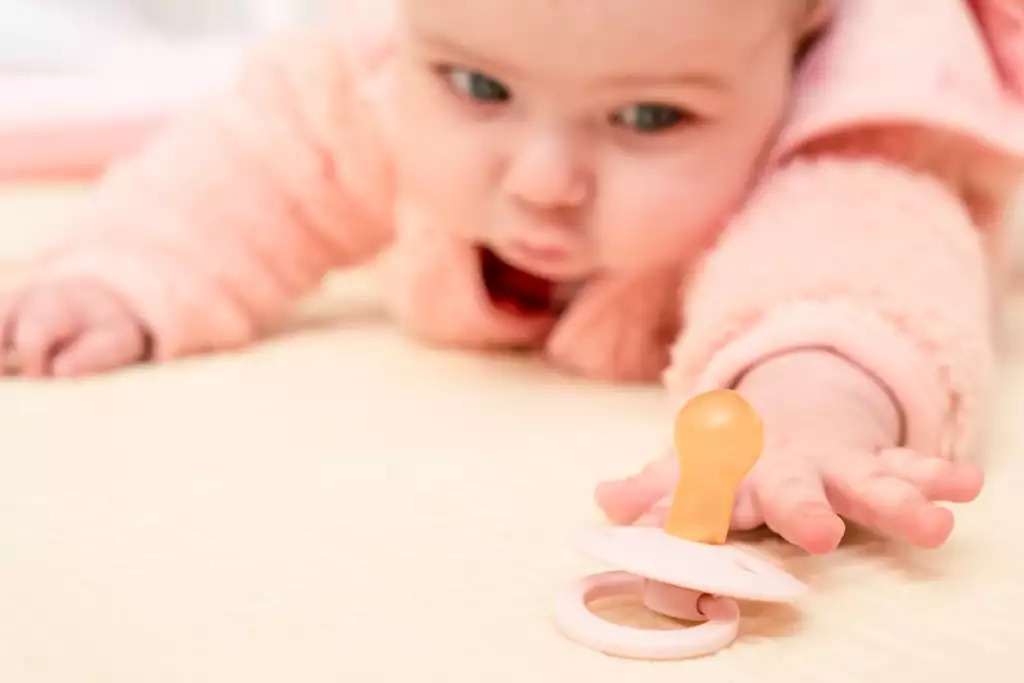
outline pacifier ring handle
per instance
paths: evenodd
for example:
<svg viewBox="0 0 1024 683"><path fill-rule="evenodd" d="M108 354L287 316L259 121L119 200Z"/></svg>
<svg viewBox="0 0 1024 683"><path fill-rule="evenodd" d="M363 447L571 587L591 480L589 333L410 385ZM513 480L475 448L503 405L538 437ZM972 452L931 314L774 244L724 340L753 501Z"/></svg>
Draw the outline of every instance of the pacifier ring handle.
<svg viewBox="0 0 1024 683"><path fill-rule="evenodd" d="M555 619L561 631L570 639L580 644L607 654L632 659L671 660L692 658L711 654L730 645L738 633L740 613L736 600L722 596L702 595L698 601L700 612L707 620L695 626L671 630L644 629L615 624L599 617L590 610L589 603L607 597L632 595L643 596L648 585L648 579L623 571L609 571L588 576L568 585L558 597L555 606Z"/></svg>

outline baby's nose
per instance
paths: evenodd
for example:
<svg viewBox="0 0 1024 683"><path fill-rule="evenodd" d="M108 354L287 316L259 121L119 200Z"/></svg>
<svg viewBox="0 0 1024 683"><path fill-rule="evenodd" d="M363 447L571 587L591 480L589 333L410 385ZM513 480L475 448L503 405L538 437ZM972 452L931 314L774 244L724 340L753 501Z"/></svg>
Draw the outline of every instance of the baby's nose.
<svg viewBox="0 0 1024 683"><path fill-rule="evenodd" d="M519 149L509 165L505 179L505 190L521 202L543 209L556 209L577 208L588 200L591 182L583 160L577 152L573 143L567 136L549 132L535 136Z"/></svg>

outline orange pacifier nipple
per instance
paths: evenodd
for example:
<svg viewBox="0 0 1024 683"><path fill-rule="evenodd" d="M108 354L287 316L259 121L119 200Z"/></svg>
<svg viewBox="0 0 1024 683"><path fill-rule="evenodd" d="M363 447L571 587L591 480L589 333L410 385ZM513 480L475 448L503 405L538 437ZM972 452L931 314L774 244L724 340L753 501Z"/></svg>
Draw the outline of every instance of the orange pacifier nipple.
<svg viewBox="0 0 1024 683"><path fill-rule="evenodd" d="M679 465L678 481L666 519L664 530L669 535L693 542L718 545L726 542L737 491L740 484L762 454L764 440L763 424L757 412L737 392L729 390L715 390L693 398L678 413L674 427L674 443Z"/></svg>

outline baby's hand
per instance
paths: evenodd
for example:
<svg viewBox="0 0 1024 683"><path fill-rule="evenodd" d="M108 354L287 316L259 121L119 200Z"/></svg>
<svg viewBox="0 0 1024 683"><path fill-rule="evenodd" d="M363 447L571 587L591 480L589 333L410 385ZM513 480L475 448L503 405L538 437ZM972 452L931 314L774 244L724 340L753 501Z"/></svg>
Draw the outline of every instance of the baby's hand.
<svg viewBox="0 0 1024 683"><path fill-rule="evenodd" d="M877 452L862 449L840 450L770 451L764 454L738 493L733 515L733 529L746 530L765 525L790 542L816 554L834 550L846 532L842 517L923 547L934 548L944 543L953 529L953 513L934 503L938 501L969 502L979 494L982 482L981 470L972 465L941 460L902 449L890 449ZM597 490L597 502L611 521L620 524L631 524L643 517L650 517L653 523L662 524L667 507L666 497L675 490L676 458L673 453L646 466L635 476L602 484Z"/></svg>
<svg viewBox="0 0 1024 683"><path fill-rule="evenodd" d="M89 281L46 283L26 287L0 299L0 374L36 377L69 377L111 370L144 360L149 355L150 339L145 326L116 295L100 283Z"/></svg>
<svg viewBox="0 0 1024 683"><path fill-rule="evenodd" d="M835 549L845 533L843 518L930 549L944 544L954 526L953 514L935 502L969 502L979 495L984 480L981 470L973 464L954 462L896 447L900 419L886 393L867 375L826 352L810 351L777 359L752 372L738 388L763 416L766 432L766 450L739 490L733 514L733 529L744 530L766 525L790 542L812 553L825 553ZM612 522L629 525L650 514L660 525L677 476L677 457L671 452L631 477L602 484L596 491L597 502Z"/></svg>

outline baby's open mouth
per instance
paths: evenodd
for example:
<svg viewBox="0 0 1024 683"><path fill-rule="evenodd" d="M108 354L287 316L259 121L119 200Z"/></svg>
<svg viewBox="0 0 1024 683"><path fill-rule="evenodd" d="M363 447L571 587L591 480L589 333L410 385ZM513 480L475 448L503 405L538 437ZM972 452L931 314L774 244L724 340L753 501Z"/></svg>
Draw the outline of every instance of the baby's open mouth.
<svg viewBox="0 0 1024 683"><path fill-rule="evenodd" d="M483 281L489 296L495 307L507 313L523 316L551 315L557 313L558 302L556 296L557 284L551 281L521 270L507 263L491 250L480 246L479 251Z"/></svg>

